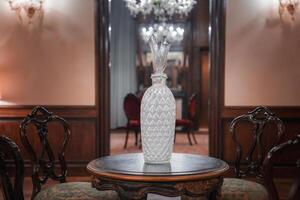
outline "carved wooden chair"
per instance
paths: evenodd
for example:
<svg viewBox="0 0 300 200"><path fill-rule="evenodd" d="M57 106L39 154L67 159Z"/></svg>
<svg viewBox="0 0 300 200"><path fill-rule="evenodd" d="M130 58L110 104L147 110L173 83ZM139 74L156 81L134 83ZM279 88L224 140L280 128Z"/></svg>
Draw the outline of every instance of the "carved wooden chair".
<svg viewBox="0 0 300 200"><path fill-rule="evenodd" d="M195 136L194 127L194 123L196 119L197 121L197 94L193 94L190 98L189 100L188 111L188 117L186 118L180 119L176 119L176 127L182 127L187 131L187 135L188 139L190 145L193 145L190 134L191 135L192 134L193 139L196 145L197 143L197 141Z"/></svg>
<svg viewBox="0 0 300 200"><path fill-rule="evenodd" d="M266 155L269 150L280 142L285 129L283 122L265 107L260 106L247 114L239 116L232 121L230 125L230 131L236 148L235 157L236 158L234 168L236 178L225 178L222 188L222 199L243 199L256 200L260 199L261 200L268 199L268 195L266 189L260 184L256 182L240 179L244 177L255 177L259 183L262 179L262 165ZM249 141L251 142L249 147L242 146L242 145L238 138L236 126L242 122L247 122L254 126ZM276 131L272 131L271 134L276 133L274 137L270 135L274 140L267 145L263 136L270 132L265 132L266 126L269 124L276 125ZM246 138L246 135L242 136Z"/></svg>
<svg viewBox="0 0 300 200"><path fill-rule="evenodd" d="M267 156L264 160L263 166L264 184L269 194L269 199L272 200L279 200L279 196L277 190L273 181L273 169L277 161L284 157L289 157L290 161L294 160L294 167L297 169L296 172L294 181L288 195L288 200L296 200L300 199L300 135L297 135L295 139L290 140L275 147L270 150ZM296 159L290 159L294 157Z"/></svg>
<svg viewBox="0 0 300 200"><path fill-rule="evenodd" d="M28 154L29 154L32 166L32 178L33 186L32 199L39 200L49 199L54 200L60 200L68 198L71 199L119 199L116 193L112 191L100 192L93 188L92 187L91 183L83 182L72 182L66 183L67 165L65 158L65 151L70 138L70 129L66 120L56 115L54 115L43 107L37 106L32 111L21 123L20 130L21 140ZM62 126L64 131L63 139L57 154L57 159L49 141L48 136L51 134L57 134L48 131L48 124L54 122ZM46 183L48 179L51 179L62 183L42 190L42 186ZM36 144L30 140L28 135L33 133L33 137L39 141L41 147L40 149L36 148ZM60 165L60 170L56 170L56 165ZM36 127L34 132L33 129L29 129L30 126Z"/></svg>
<svg viewBox="0 0 300 200"><path fill-rule="evenodd" d="M135 95L130 93L126 95L126 96L124 99L124 110L127 118L126 133L126 137L125 139L124 150L127 146L129 134L130 131L134 131L135 135L135 145L138 145L138 135L140 132L140 99Z"/></svg>
<svg viewBox="0 0 300 200"><path fill-rule="evenodd" d="M20 153L20 151L18 147L12 140L5 136L1 135L0 138L0 176L4 198L7 200L23 200L24 198L23 192L24 170L24 163ZM9 175L7 168L7 163L9 159L13 161L15 168L15 172L13 175ZM11 178L12 176L14 180L14 183L12 183ZM0 193L0 197L1 199L1 195Z"/></svg>

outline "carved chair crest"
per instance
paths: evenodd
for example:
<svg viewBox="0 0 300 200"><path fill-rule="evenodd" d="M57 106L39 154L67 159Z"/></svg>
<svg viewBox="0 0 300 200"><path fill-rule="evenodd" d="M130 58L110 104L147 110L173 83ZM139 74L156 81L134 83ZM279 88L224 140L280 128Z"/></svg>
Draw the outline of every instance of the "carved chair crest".
<svg viewBox="0 0 300 200"><path fill-rule="evenodd" d="M236 177L240 178L244 176L250 175L255 176L259 179L262 178L261 169L265 154L266 150L262 140L262 137L264 133L265 126L270 123L276 124L277 129L276 136L276 140L272 147L276 145L280 142L282 134L284 133L285 128L283 122L268 109L262 106L260 106L245 114L237 117L231 122L230 127L230 131L234 142L236 146L236 150L235 157L236 155L235 166L235 171ZM249 150L245 152L247 154L243 154L245 149L239 141L238 142L236 128L239 123L244 121L249 122L253 125L252 134L252 139ZM241 164L247 165L242 169ZM257 150L257 158L254 154Z"/></svg>
<svg viewBox="0 0 300 200"><path fill-rule="evenodd" d="M29 155L31 160L33 173L32 177L33 183L33 191L32 198L41 190L41 186L46 183L49 178L61 182L65 182L65 179L67 171L67 167L65 159L65 152L70 136L70 129L68 123L62 118L56 115L54 115L43 107L41 106L36 106L32 111L25 119L21 122L20 129L21 140L25 148ZM57 159L61 170L59 175L55 170L56 159L55 154L49 142L48 137L48 124L51 122L57 122L63 127L64 131L64 137L58 153ZM36 152L33 147L33 145L30 141L27 136L29 131L28 130L28 125L33 125L36 129L34 136L40 141L41 147L40 152Z"/></svg>
<svg viewBox="0 0 300 200"><path fill-rule="evenodd" d="M22 200L24 199L23 192L24 170L24 163L20 153L20 151L18 147L12 140L7 137L1 134L0 139L0 176L2 187L2 189L5 199L10 200ZM8 173L6 165L8 161L8 159L12 159L13 160L15 167L14 180L14 184L11 182L10 177Z"/></svg>
<svg viewBox="0 0 300 200"><path fill-rule="evenodd" d="M273 168L275 165L277 160L278 160L283 156L290 156L294 154L292 153L296 153L293 155L297 155L296 159L291 159L290 161L294 162L294 167L296 167L297 168L294 181L288 195L288 200L295 200L299 199L300 193L300 154L299 156L300 150L300 135L297 135L295 138L276 146L270 150L267 156L264 161L263 165L264 185L268 191L270 199L271 200L279 200L279 196L273 180Z"/></svg>

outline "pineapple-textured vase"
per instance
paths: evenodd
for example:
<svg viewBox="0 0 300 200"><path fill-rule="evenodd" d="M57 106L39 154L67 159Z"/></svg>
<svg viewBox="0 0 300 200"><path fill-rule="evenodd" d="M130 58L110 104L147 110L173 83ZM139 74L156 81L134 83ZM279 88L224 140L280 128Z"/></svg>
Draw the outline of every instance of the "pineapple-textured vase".
<svg viewBox="0 0 300 200"><path fill-rule="evenodd" d="M170 45L165 42L159 45L153 36L150 40L150 45L153 57L153 62L154 72L151 77L152 79L152 86L147 89L143 96L141 107L141 126L142 144L144 159L145 163L156 164L169 163L170 161L173 149L175 126L175 99L170 89L166 85L167 76L163 72L165 68L169 46Z"/></svg>

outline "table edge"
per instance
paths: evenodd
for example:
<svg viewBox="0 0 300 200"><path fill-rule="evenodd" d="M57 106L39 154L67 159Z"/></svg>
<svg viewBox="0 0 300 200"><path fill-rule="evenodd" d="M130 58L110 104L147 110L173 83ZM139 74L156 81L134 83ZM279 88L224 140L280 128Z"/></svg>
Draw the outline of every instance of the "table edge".
<svg viewBox="0 0 300 200"><path fill-rule="evenodd" d="M210 179L222 176L225 172L229 170L229 165L225 162L223 161L225 165L224 168L219 169L215 171L202 173L198 173L186 175L167 175L163 176L143 175L134 175L126 174L111 172L99 172L94 170L90 165L93 161L91 161L87 166L87 171L93 176L97 178L98 177L108 178L111 179L127 181L150 182L162 182L160 181L170 182L177 181L175 182L182 181L188 181L199 180Z"/></svg>

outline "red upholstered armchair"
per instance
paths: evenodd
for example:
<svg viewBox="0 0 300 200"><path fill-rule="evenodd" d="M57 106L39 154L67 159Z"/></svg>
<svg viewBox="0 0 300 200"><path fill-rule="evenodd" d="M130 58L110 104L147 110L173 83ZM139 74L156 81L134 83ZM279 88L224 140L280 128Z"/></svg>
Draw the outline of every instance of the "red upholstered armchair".
<svg viewBox="0 0 300 200"><path fill-rule="evenodd" d="M197 139L196 141L194 130L193 131L194 125L193 121L197 120L197 94L193 94L190 98L189 100L188 109L188 118L178 119L176 119L176 128L179 127L183 127L187 132L187 134L190 145L193 145L190 134L192 133L193 139L196 145L197 143Z"/></svg>
<svg viewBox="0 0 300 200"><path fill-rule="evenodd" d="M126 135L124 147L125 149L127 146L129 133L130 131L134 131L135 135L135 145L139 144L138 143L138 134L140 131L140 99L135 95L131 93L129 93L124 99L124 109L127 119L126 131Z"/></svg>

